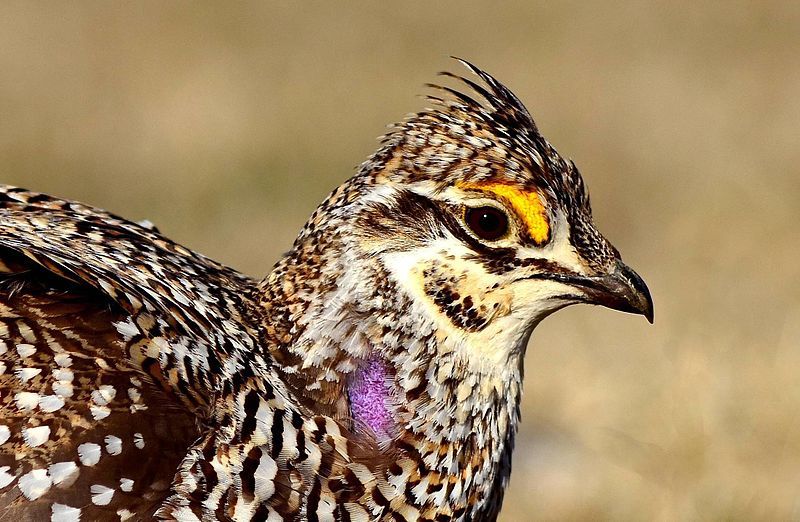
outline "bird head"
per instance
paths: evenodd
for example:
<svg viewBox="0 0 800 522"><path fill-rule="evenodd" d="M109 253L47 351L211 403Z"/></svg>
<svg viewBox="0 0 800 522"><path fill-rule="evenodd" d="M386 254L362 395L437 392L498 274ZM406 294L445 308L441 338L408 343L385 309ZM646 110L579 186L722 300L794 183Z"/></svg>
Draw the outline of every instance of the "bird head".
<svg viewBox="0 0 800 522"><path fill-rule="evenodd" d="M358 174L334 191L311 217L283 265L299 264L300 268L282 268L272 273L269 280L276 282L294 273L303 275L291 287L292 299L309 300L322 291L330 294L307 309L299 323L315 323L314 332L331 331L325 338L340 339L342 317L355 315L358 323L371 331L399 330L393 338L435 335L438 354L460 352L471 366L476 361L480 368L504 368L509 357L523 353L532 329L546 316L570 304L587 303L644 315L652 323L654 306L646 284L622 259L618 251L594 226L588 193L575 163L564 158L543 138L529 112L512 92L478 67L461 61L477 77L477 81L443 72L469 86L472 96L447 87L430 85L445 95L428 97L433 107L408 117L385 136L380 150L363 164ZM377 328L364 326L368 317L382 317ZM314 361L328 350L306 350ZM386 344L386 335L380 334L376 344ZM326 271L334 281L322 283ZM274 301L288 302L286 294Z"/></svg>
<svg viewBox="0 0 800 522"><path fill-rule="evenodd" d="M588 193L576 165L562 157L541 135L528 111L513 93L487 73L466 62L462 62L483 83L445 73L467 84L482 101L453 89L431 85L445 96L429 96L434 107L407 118L385 137L383 146L348 186L358 197L340 191L331 198L342 203L339 215L346 216L353 239L347 246L360 254L355 258L374 260L384 276L394 281L443 334L487 349L503 344L510 350L521 350L535 324L551 313L570 304L589 303L643 315L652 322L653 304L647 287L639 275L622 262L619 252L594 226Z"/></svg>

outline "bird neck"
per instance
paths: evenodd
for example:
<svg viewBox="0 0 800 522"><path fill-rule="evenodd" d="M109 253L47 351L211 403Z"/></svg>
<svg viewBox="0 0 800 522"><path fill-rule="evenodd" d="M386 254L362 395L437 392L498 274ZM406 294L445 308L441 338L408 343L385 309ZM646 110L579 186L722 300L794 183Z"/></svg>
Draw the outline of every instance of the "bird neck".
<svg viewBox="0 0 800 522"><path fill-rule="evenodd" d="M463 338L447 334L426 316L426 312L380 269L376 260L361 258L337 235L312 234L297 242L293 249L260 285L264 315L265 342L285 382L307 412L332 416L358 439L371 439L373 449L397 461L399 450L420 479L418 498L458 494L471 504L480 498L482 504L499 498L510 473L510 454L519 419L522 369L520 353L501 367L473 360Z"/></svg>

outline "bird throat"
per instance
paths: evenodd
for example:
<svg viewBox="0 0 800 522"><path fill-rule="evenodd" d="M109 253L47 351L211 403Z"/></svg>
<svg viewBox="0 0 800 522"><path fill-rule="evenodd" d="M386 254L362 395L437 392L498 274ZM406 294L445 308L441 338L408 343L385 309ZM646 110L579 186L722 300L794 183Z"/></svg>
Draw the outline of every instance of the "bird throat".
<svg viewBox="0 0 800 522"><path fill-rule="evenodd" d="M371 356L360 364L350 377L347 387L351 415L356 426L368 428L375 436L378 441L385 441L390 438L394 421L389 409L391 398L390 385L391 373L384 361L375 356Z"/></svg>
<svg viewBox="0 0 800 522"><path fill-rule="evenodd" d="M351 462L371 466L387 455L403 469L412 469L419 482L413 489L419 504L442 505L446 494L464 505L483 499L484 513L495 513L510 473L510 457L517 426L521 385L521 362L507 361L502 367L489 361L481 350L464 343L464 336L452 335L429 317L425 304L403 289L396 278L389 277L373 258L359 258L356 249L332 242L338 236L332 235L302 238L261 285L261 304L271 327L264 332L264 341L287 388L309 411L336 419L354 440ZM442 488L441 484L452 484L452 490ZM317 242L329 241L323 250ZM372 438L377 444L361 444Z"/></svg>

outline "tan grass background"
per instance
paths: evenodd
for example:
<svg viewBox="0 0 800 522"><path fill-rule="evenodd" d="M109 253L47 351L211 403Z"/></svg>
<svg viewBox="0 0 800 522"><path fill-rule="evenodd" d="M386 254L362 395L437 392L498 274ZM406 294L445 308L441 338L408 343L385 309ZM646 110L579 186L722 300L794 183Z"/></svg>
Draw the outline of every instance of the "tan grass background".
<svg viewBox="0 0 800 522"><path fill-rule="evenodd" d="M800 2L455 2L166 3L162 2L4 3L0 6L0 181L97 204L127 217L153 220L168 235L252 275L265 275L318 202L372 151L385 125L424 105L417 97L438 70L458 67L446 56L461 55L484 67L513 88L533 112L547 137L580 166L591 189L597 223L649 283L656 301L656 323L600 309L573 308L555 315L536 331L527 358L523 423L503 520L774 520L800 518L800 283L798 222L800 211Z"/></svg>

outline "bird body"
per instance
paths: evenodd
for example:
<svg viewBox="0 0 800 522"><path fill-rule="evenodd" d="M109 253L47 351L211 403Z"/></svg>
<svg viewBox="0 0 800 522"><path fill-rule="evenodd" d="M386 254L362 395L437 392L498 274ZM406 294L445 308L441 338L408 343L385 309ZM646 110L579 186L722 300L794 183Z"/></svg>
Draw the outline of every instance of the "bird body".
<svg viewBox="0 0 800 522"><path fill-rule="evenodd" d="M563 160L541 136L521 103L491 76L469 65L487 87L463 80L487 100L485 106L451 89L449 98L433 98L437 106L401 122L353 178L334 190L310 218L290 250L260 283L170 241L156 230L87 206L16 188L0 186L0 507L8 515L31 520L169 519L182 520L495 520L510 474L514 436L518 427L524 350L532 330L547 314L575 302L591 302L652 317L652 303L642 280L619 261L619 254L594 228L583 183L573 163Z"/></svg>

